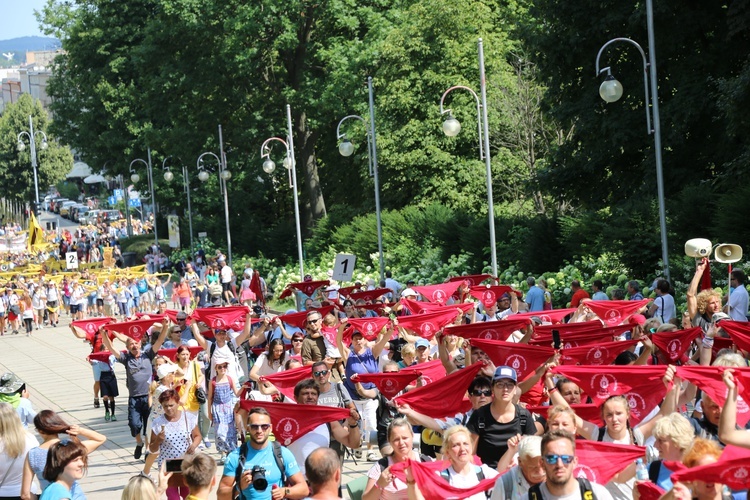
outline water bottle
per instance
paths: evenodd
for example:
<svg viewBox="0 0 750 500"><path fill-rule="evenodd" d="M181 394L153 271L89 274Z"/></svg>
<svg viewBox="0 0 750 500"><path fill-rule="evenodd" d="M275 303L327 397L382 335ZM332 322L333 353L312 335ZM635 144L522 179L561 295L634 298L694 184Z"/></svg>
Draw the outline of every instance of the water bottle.
<svg viewBox="0 0 750 500"><path fill-rule="evenodd" d="M642 458L638 458L636 461L636 481L649 481L649 474L647 466L644 463Z"/></svg>

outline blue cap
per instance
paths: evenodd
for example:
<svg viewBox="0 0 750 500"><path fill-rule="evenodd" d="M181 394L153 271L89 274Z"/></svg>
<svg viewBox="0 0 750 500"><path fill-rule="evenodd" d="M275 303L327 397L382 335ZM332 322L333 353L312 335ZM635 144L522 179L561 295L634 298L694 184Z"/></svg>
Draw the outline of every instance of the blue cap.
<svg viewBox="0 0 750 500"><path fill-rule="evenodd" d="M430 344L429 341L423 338L421 338L416 341L415 346L416 348L423 347L430 348Z"/></svg>
<svg viewBox="0 0 750 500"><path fill-rule="evenodd" d="M517 383L517 375L516 370L511 367L507 366L499 366L495 371L493 377L493 382L503 379L509 379L516 383Z"/></svg>

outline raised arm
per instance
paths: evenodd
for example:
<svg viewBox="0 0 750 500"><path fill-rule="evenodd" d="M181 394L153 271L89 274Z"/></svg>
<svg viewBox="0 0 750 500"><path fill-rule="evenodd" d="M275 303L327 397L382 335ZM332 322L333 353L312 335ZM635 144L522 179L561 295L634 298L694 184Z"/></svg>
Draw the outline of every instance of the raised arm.
<svg viewBox="0 0 750 500"><path fill-rule="evenodd" d="M723 373L723 379L728 391L720 418L719 431L719 438L722 442L745 448L750 448L750 435L746 430L737 430L736 419L738 390L734 376L734 372L731 368L727 368Z"/></svg>
<svg viewBox="0 0 750 500"><path fill-rule="evenodd" d="M67 432L71 436L75 436L77 437L82 436L87 439L80 441L86 449L89 454L105 443L107 439L106 436L95 431L84 427L80 427L73 424Z"/></svg>
<svg viewBox="0 0 750 500"><path fill-rule="evenodd" d="M208 350L208 342L204 336L202 335L198 326L197 322L193 321L191 325L191 330L195 339L198 343L204 350Z"/></svg>
<svg viewBox="0 0 750 500"><path fill-rule="evenodd" d="M100 329L100 335L102 336L102 340L103 344L115 357L119 359L121 353L115 349L105 329L102 326Z"/></svg>
<svg viewBox="0 0 750 500"><path fill-rule="evenodd" d="M252 312L248 311L245 317L245 323L243 331L235 340L235 345L239 346L240 345L251 336L252 330ZM267 321L264 321L264 325L268 325ZM250 344L253 345L258 345L256 344Z"/></svg>
<svg viewBox="0 0 750 500"><path fill-rule="evenodd" d="M343 340L343 333L346 328L346 322L341 322L337 330L336 339L336 344L338 349L342 356L342 360L348 360L350 352L348 348L344 345Z"/></svg>
<svg viewBox="0 0 750 500"><path fill-rule="evenodd" d="M371 348L374 359L378 359L384 348L392 336L393 328L392 323L388 326L384 326L380 333L380 336L377 341L375 345ZM348 352L347 355L348 358Z"/></svg>
<svg viewBox="0 0 750 500"><path fill-rule="evenodd" d="M75 327L74 327L71 323L70 328L73 334L78 338L84 340L86 340L86 333L81 330Z"/></svg>
<svg viewBox="0 0 750 500"><path fill-rule="evenodd" d="M701 280L703 274L706 269L709 260L705 258L700 261L701 262L697 265L695 273L692 279L687 292L687 310L692 320L698 312L697 307L697 301L696 297L698 292L698 286Z"/></svg>
<svg viewBox="0 0 750 500"><path fill-rule="evenodd" d="M161 330L157 339L154 343L152 347L152 352L157 352L161 347L166 339L169 328L169 322L165 320L163 322Z"/></svg>

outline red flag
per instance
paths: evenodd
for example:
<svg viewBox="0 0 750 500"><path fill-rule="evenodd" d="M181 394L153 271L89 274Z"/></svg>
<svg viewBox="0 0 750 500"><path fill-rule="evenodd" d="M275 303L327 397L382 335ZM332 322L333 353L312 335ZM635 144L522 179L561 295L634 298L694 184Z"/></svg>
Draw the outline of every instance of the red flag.
<svg viewBox="0 0 750 500"><path fill-rule="evenodd" d="M237 321L244 318L250 310L248 306L217 307L195 309L190 316L193 320L202 322L213 329L232 329Z"/></svg>
<svg viewBox="0 0 750 500"><path fill-rule="evenodd" d="M145 317L156 319L160 322L162 322L165 317L167 316L165 312L165 314L160 314L136 312L135 315L136 319L141 319Z"/></svg>
<svg viewBox="0 0 750 500"><path fill-rule="evenodd" d="M433 360L425 363L420 363L401 369L399 373L417 373L422 378L422 382L426 385L446 377L446 371L440 360Z"/></svg>
<svg viewBox="0 0 750 500"><path fill-rule="evenodd" d="M475 363L442 378L427 385L414 389L403 395L394 398L394 402L399 406L407 404L418 412L433 418L444 418L467 410L464 398L469 386L483 365L479 363Z"/></svg>
<svg viewBox="0 0 750 500"><path fill-rule="evenodd" d="M321 328L321 333L328 342L335 346L336 345L337 327L330 327L323 325ZM353 328L349 328L343 332L343 341L344 345L351 345L351 336L353 332Z"/></svg>
<svg viewBox="0 0 750 500"><path fill-rule="evenodd" d="M605 342L610 342L616 337L621 335L622 331L622 327L613 327L611 328L601 328L597 330L585 331L574 333L561 334L561 341L564 348L578 347ZM552 344L553 340L552 334L543 336L530 340L529 344L547 346Z"/></svg>
<svg viewBox="0 0 750 500"><path fill-rule="evenodd" d="M466 282L469 287L480 285L484 281L493 277L489 274L473 274L475 275L456 276L448 278L448 282L456 282L454 281L462 282Z"/></svg>
<svg viewBox="0 0 750 500"><path fill-rule="evenodd" d="M494 306L503 294L508 293L508 294L512 293L512 287L505 285L479 285L470 287L470 295L480 301L485 308L488 308Z"/></svg>
<svg viewBox="0 0 750 500"><path fill-rule="evenodd" d="M338 292L341 297L348 298L349 296L352 292L361 291L362 287L361 286L353 285L355 286L351 286L343 287L339 288Z"/></svg>
<svg viewBox="0 0 750 500"><path fill-rule="evenodd" d="M723 381L723 373L726 367L714 366L685 366L677 366L676 376L689 381L706 393L709 397L722 408L725 402L728 390ZM732 367L738 389L736 423L743 427L750 419L750 407L748 403L750 399L750 367Z"/></svg>
<svg viewBox="0 0 750 500"><path fill-rule="evenodd" d="M537 368L545 363L555 353L553 348L549 347L534 346L509 342L478 339L471 339L471 346L480 348L487 354L496 366L505 365L510 366L516 370L518 377L518 381L521 381L533 373Z"/></svg>
<svg viewBox="0 0 750 500"><path fill-rule="evenodd" d="M264 296L261 284L260 274L258 270L254 270L251 279L250 285L250 289L255 295L257 301L265 306L265 296Z"/></svg>
<svg viewBox="0 0 750 500"><path fill-rule="evenodd" d="M387 317L369 317L367 318L347 318L347 323L354 327L355 331L360 332L367 340L371 341L376 339L383 328L390 324L390 319Z"/></svg>
<svg viewBox="0 0 750 500"><path fill-rule="evenodd" d="M270 415L273 428L273 433L277 441L284 446L288 446L293 442L322 424L349 418L350 410L346 408L329 407L320 405L302 405L249 400L242 400L240 404L242 408L248 411L256 407L264 407Z"/></svg>
<svg viewBox="0 0 750 500"><path fill-rule="evenodd" d="M746 322L741 322L724 320L719 323L719 325L731 338L738 348L746 351L750 351L750 323Z"/></svg>
<svg viewBox="0 0 750 500"><path fill-rule="evenodd" d="M378 288L373 290L369 290L351 293L348 298L353 301L357 302L355 301L362 299L366 301L372 301L377 299L382 298L383 295L392 293L392 290L388 288Z"/></svg>
<svg viewBox="0 0 750 500"><path fill-rule="evenodd" d="M447 500L464 499L489 490L494 487L497 477L483 479L475 486L464 488L453 486L440 475L440 471L444 470L451 466L449 461L428 462L420 462L407 459L406 461L395 464L390 469L393 475L403 482L407 481L404 469L410 467L411 473L423 497L427 499L443 499Z"/></svg>
<svg viewBox="0 0 750 500"><path fill-rule="evenodd" d="M577 347L565 348L561 350L561 359L562 363L568 365L572 364L593 365L601 366L612 364L618 355L631 347L635 346L640 341L636 340L631 340L627 341L622 341L604 342L593 345L586 345Z"/></svg>
<svg viewBox="0 0 750 500"><path fill-rule="evenodd" d="M612 478L639 458L645 458L646 450L644 446L627 445L579 439L576 442L576 455L578 459L578 465L573 472L574 477L583 477L592 482L604 485L609 482Z"/></svg>
<svg viewBox="0 0 750 500"><path fill-rule="evenodd" d="M515 318L530 318L535 316L540 318L545 323L551 323L553 324L560 323L568 316L576 312L576 308L549 310L532 312L518 313L512 316Z"/></svg>
<svg viewBox="0 0 750 500"><path fill-rule="evenodd" d="M593 404L574 404L568 406L575 411L576 415L580 417L584 420L593 423L598 426L604 426L604 422L601 417L601 409L597 406ZM525 408L531 412L539 414L547 418L548 413L552 406L528 405Z"/></svg>
<svg viewBox="0 0 750 500"><path fill-rule="evenodd" d="M685 330L679 330L672 332L658 332L651 335L652 342L659 348L661 352L669 361L673 363L679 360L690 347L692 342L701 335L702 331L700 327L696 327Z"/></svg>
<svg viewBox="0 0 750 500"><path fill-rule="evenodd" d="M356 381L364 383L373 383L384 396L389 400L393 398L407 386L418 378L420 374L418 371L400 371L402 372L355 374L357 377Z"/></svg>
<svg viewBox="0 0 750 500"><path fill-rule="evenodd" d="M602 329L603 325L600 320L592 320L594 321L589 321L573 323L568 323L557 325L552 324L548 325L541 325L535 326L535 332L534 337L552 337L552 330L557 330L561 334L578 333L584 331L590 331Z"/></svg>
<svg viewBox="0 0 750 500"><path fill-rule="evenodd" d="M446 303L449 298L456 292L461 284L460 282L450 282L441 284L422 286L413 286L412 288L423 296L427 301L431 302Z"/></svg>
<svg viewBox="0 0 750 500"><path fill-rule="evenodd" d="M331 284L329 280L323 280L321 281L308 281L289 283L279 297L280 300L290 296L293 294L293 289L297 289L309 297L313 295L318 288Z"/></svg>
<svg viewBox="0 0 750 500"><path fill-rule="evenodd" d="M141 319L139 320L129 321L118 323L110 323L105 325L105 330L118 332L127 336L139 342L143 336L151 326L158 322L158 319Z"/></svg>
<svg viewBox="0 0 750 500"><path fill-rule="evenodd" d="M172 362L176 362L177 354L177 348L172 348L168 349L159 349L158 354L169 358ZM194 359L199 353L203 351L203 348L199 346L188 346L190 354L190 359Z"/></svg>
<svg viewBox="0 0 750 500"><path fill-rule="evenodd" d="M423 338L430 339L439 331L449 324L453 323L459 313L457 308L451 306L435 312L406 316L398 316L398 326L411 330Z"/></svg>
<svg viewBox="0 0 750 500"><path fill-rule="evenodd" d="M400 300L400 302L404 308L414 315L418 314L422 314L430 312L435 312L444 311L448 308L459 308L465 314L474 309L474 304L470 303L463 303L447 305L435 302L423 302L404 298Z"/></svg>
<svg viewBox="0 0 750 500"><path fill-rule="evenodd" d="M294 387L301 381L307 379L312 378L312 371L311 366L303 366L259 377L261 382L267 381L274 385L280 392L290 399L294 400Z"/></svg>
<svg viewBox="0 0 750 500"><path fill-rule="evenodd" d="M299 328L305 331L307 316L311 310L317 310L323 318L334 310L334 306L324 306L326 307L317 308L278 316L285 323Z"/></svg>
<svg viewBox="0 0 750 500"><path fill-rule="evenodd" d="M87 318L71 322L70 325L84 331L88 334L93 334L97 332L101 327L106 325L114 321L114 318L108 317L101 317L99 318Z"/></svg>
<svg viewBox="0 0 750 500"><path fill-rule="evenodd" d="M717 462L711 464L689 468L671 475L671 479L674 483L678 481L685 482L698 480L708 483L716 483L726 485L732 489L741 490L747 488L750 475L750 450L730 445L727 445L724 449L721 456Z"/></svg>
<svg viewBox="0 0 750 500"><path fill-rule="evenodd" d="M659 500L666 491L654 483L650 481L643 481L641 482L636 482L636 487L639 494L640 500Z"/></svg>
<svg viewBox="0 0 750 500"><path fill-rule="evenodd" d="M511 316L508 320L480 322L462 325L452 325L445 328L444 335L456 335L466 339L481 339L505 341L512 332L523 329L531 323L530 319L516 319Z"/></svg>
<svg viewBox="0 0 750 500"><path fill-rule="evenodd" d="M661 379L665 374L667 366L663 365L649 366L622 366L608 365L605 370L600 366L580 366L565 365L552 368L552 372L563 375L577 384L581 390L591 397L594 403L600 406L612 395L623 395L628 402L630 409L631 425L635 426L653 410L663 399L667 389Z"/></svg>
<svg viewBox="0 0 750 500"><path fill-rule="evenodd" d="M110 362L109 361L109 357L112 353L108 350L103 350L105 351L93 352L88 355L87 359L94 360L106 363ZM123 353L128 351L122 351Z"/></svg>
<svg viewBox="0 0 750 500"><path fill-rule="evenodd" d="M584 304L601 319L605 322L606 326L616 326L627 322L630 317L635 314L644 306L648 304L649 299L644 299L639 301L613 300L594 300L588 301Z"/></svg>

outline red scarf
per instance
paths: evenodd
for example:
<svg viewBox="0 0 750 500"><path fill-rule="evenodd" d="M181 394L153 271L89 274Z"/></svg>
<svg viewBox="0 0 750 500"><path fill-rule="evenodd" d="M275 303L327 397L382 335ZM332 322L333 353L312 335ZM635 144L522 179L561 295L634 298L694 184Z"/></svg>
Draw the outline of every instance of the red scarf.
<svg viewBox="0 0 750 500"><path fill-rule="evenodd" d="M99 318L87 318L82 320L72 321L69 325L84 331L88 334L94 334L102 327L114 321L114 318L108 317L103 317Z"/></svg>
<svg viewBox="0 0 750 500"><path fill-rule="evenodd" d="M360 299L367 301L375 300L381 298L383 295L392 293L392 290L388 288L376 288L378 289L356 292L354 292L349 295L349 299L355 302Z"/></svg>
<svg viewBox="0 0 750 500"><path fill-rule="evenodd" d="M345 320L357 331L361 333L368 341L372 341L376 339L383 328L390 324L390 319L386 317L370 317L366 318L349 318Z"/></svg>
<svg viewBox="0 0 750 500"><path fill-rule="evenodd" d="M688 349L693 341L701 335L702 331L700 327L695 327L685 330L679 330L672 332L658 332L651 335L651 339L654 345L658 347L660 351L669 362L674 363L678 361Z"/></svg>
<svg viewBox="0 0 750 500"><path fill-rule="evenodd" d="M429 313L398 317L398 326L403 327L412 331L419 336L429 340L439 331L443 329L446 325L453 323L459 313L457 309L453 307L445 307L438 311Z"/></svg>
<svg viewBox="0 0 750 500"><path fill-rule="evenodd" d="M505 341L512 332L523 329L532 322L528 319L516 319L511 316L508 320L480 322L464 325L452 325L445 328L444 335L455 335L467 339L483 339Z"/></svg>
<svg viewBox="0 0 750 500"><path fill-rule="evenodd" d="M129 321L118 323L110 323L105 325L105 330L118 332L127 336L136 341L140 341L150 327L160 321L157 319L141 319L139 320Z"/></svg>
<svg viewBox="0 0 750 500"><path fill-rule="evenodd" d="M553 348L499 341L480 339L472 339L471 342L472 347L477 347L483 350L490 358L496 366L506 365L510 366L516 370L519 382L523 380L534 372L537 368L545 363L555 352Z"/></svg>
<svg viewBox="0 0 750 500"><path fill-rule="evenodd" d="M750 323L746 322L741 322L724 320L719 323L719 325L731 338L738 348L746 351L750 351Z"/></svg>
<svg viewBox="0 0 750 500"><path fill-rule="evenodd" d="M689 381L706 393L713 400L722 408L726 400L727 390L722 377L725 367L715 366L677 366L676 376ZM737 368L732 367L738 390L736 423L742 427L750 420L750 384L750 367Z"/></svg>
<svg viewBox="0 0 750 500"><path fill-rule="evenodd" d="M178 323L177 316L181 311L176 310L172 309L166 309L165 314L173 324L177 324ZM190 324L192 322L190 317L186 317L186 324Z"/></svg>
<svg viewBox="0 0 750 500"><path fill-rule="evenodd" d="M712 362L716 358L721 350L726 348L731 349L735 344L731 338L719 337L714 337L714 342L712 348Z"/></svg>
<svg viewBox="0 0 750 500"><path fill-rule="evenodd" d="M630 411L630 422L634 427L654 409L663 399L667 391L661 379L665 374L667 367L663 365L649 366L617 366L611 365L604 368L600 366L563 366L553 367L552 372L563 375L577 384L583 392L590 396L596 405L600 406L612 395L623 395L629 403Z"/></svg>
<svg viewBox="0 0 750 500"><path fill-rule="evenodd" d="M471 406L464 398L470 384L483 366L481 363L475 363L429 384L412 390L405 394L394 398L394 402L399 406L407 404L418 412L433 418L442 418L455 415L460 412L467 411Z"/></svg>
<svg viewBox="0 0 750 500"><path fill-rule="evenodd" d="M645 458L646 448L642 446L628 445L577 439L576 444L576 455L578 459L578 465L573 472L574 477L584 477L590 481L603 485L609 482L612 478L639 458Z"/></svg>
<svg viewBox="0 0 750 500"><path fill-rule="evenodd" d="M358 291L362 291L362 286L358 286L354 285L356 286L341 287L338 291L338 292L341 297L348 298L351 293L354 292Z"/></svg>
<svg viewBox="0 0 750 500"><path fill-rule="evenodd" d="M604 423L601 417L601 411L599 407L593 404L575 404L569 405L572 410L573 409L576 414L584 420L603 427ZM548 417L548 413L552 406L528 405L527 404L526 409L534 413L540 414L546 418Z"/></svg>
<svg viewBox="0 0 750 500"><path fill-rule="evenodd" d="M172 348L168 349L159 349L158 354L169 358L172 362L176 362L177 354L177 348ZM190 354L190 359L194 359L199 353L203 351L203 348L199 346L188 346Z"/></svg>
<svg viewBox="0 0 750 500"><path fill-rule="evenodd" d="M277 441L284 446L288 446L296 440L322 424L345 419L350 416L350 410L346 408L329 407L320 405L300 405L249 400L242 400L240 404L242 409L249 411L256 407L264 407L270 415L273 426L273 432Z"/></svg>
<svg viewBox="0 0 750 500"><path fill-rule="evenodd" d="M94 360L106 363L110 362L109 361L109 357L112 353L108 350L103 350L105 351L93 352L88 355L87 359ZM122 351L123 353L128 351ZM120 356L115 356L118 357Z"/></svg>
<svg viewBox="0 0 750 500"><path fill-rule="evenodd" d="M513 316L515 318L530 318L535 316L540 318L542 322L555 324L563 321L568 316L576 312L578 308L566 308L568 309L549 310L532 312L518 313Z"/></svg>
<svg viewBox="0 0 750 500"><path fill-rule="evenodd" d="M561 340L563 348L578 347L612 341L615 337L619 337L623 331L621 327L614 327L610 328L601 328L597 330L585 331L574 333L561 334ZM552 345L553 339L551 334L548 336L544 336L532 339L529 343L533 345Z"/></svg>
<svg viewBox="0 0 750 500"><path fill-rule="evenodd" d="M250 282L249 288L255 295L257 301L265 306L265 297L262 289L259 271L254 270Z"/></svg>
<svg viewBox="0 0 750 500"><path fill-rule="evenodd" d="M446 303L450 298L458 289L462 282L450 282L441 284L422 286L413 286L412 288L423 296L427 301L431 302Z"/></svg>
<svg viewBox="0 0 750 500"><path fill-rule="evenodd" d="M392 465L390 470L393 475L402 481L406 482L405 468L410 467L411 473L424 498L429 499L463 499L489 490L494 487L497 477L487 478L481 481L477 485L467 488L460 488L449 484L439 473L452 466L449 461L429 462L420 462L408 459L405 461Z"/></svg>
<svg viewBox="0 0 750 500"><path fill-rule="evenodd" d="M480 301L485 308L489 308L496 305L501 296L507 293L512 293L512 287L505 285L479 285L477 286L471 286L469 290L470 295Z"/></svg>
<svg viewBox="0 0 750 500"><path fill-rule="evenodd" d="M586 345L577 347L565 348L561 350L562 363L566 365L575 364L600 366L612 364L618 355L631 347L635 346L640 341L636 340L631 340L627 341L618 341L597 343L596 345Z"/></svg>
<svg viewBox="0 0 750 500"><path fill-rule="evenodd" d="M659 500L666 492L666 491L654 483L650 481L644 481L640 482L636 482L636 486L641 500Z"/></svg>
<svg viewBox="0 0 750 500"><path fill-rule="evenodd" d="M287 370L260 377L259 380L263 382L267 381L274 385L280 392L290 399L294 400L294 387L301 381L307 379L312 378L312 371L311 366L303 366Z"/></svg>
<svg viewBox="0 0 750 500"><path fill-rule="evenodd" d="M454 281L464 282L470 287L478 285L484 281L493 277L489 274L474 274L476 275L455 276L448 279L449 282L456 282Z"/></svg>
<svg viewBox="0 0 750 500"><path fill-rule="evenodd" d="M330 327L323 325L321 328L321 333L328 342L335 346L336 344L336 337L338 331L336 327ZM343 341L345 345L351 345L351 336L354 330L353 328L347 328L343 333Z"/></svg>
<svg viewBox="0 0 750 500"><path fill-rule="evenodd" d="M733 489L743 489L747 488L750 475L750 450L730 445L727 445L724 449L721 456L717 462L711 464L689 468L672 474L670 479L674 482L702 481L708 483L717 483L726 485Z"/></svg>
<svg viewBox="0 0 750 500"><path fill-rule="evenodd" d="M358 381L364 383L373 383L386 399L390 400L403 390L407 386L417 379L420 374L418 371L401 371L403 372L383 373L378 373L356 374Z"/></svg>
<svg viewBox="0 0 750 500"><path fill-rule="evenodd" d="M232 329L237 321L244 318L250 310L248 306L232 306L228 307L218 307L195 309L190 316L194 321L202 322L212 329L222 329L220 330Z"/></svg>
<svg viewBox="0 0 750 500"><path fill-rule="evenodd" d="M615 326L627 323L628 319L644 306L648 304L649 299L638 300L640 301L612 300L595 300L587 301L585 304L592 312L605 322L606 326Z"/></svg>
<svg viewBox="0 0 750 500"><path fill-rule="evenodd" d="M293 291L292 289L297 289L309 297L313 295L318 288L331 284L329 280L323 280L321 281L308 281L292 283L288 284L282 293L278 298L281 300L292 295Z"/></svg>
<svg viewBox="0 0 750 500"><path fill-rule="evenodd" d="M557 325L543 325L535 326L535 332L534 337L552 337L552 331L557 330L562 335L574 333L593 331L601 329L603 326L601 321L597 320L589 321L574 323L568 323Z"/></svg>
<svg viewBox="0 0 750 500"><path fill-rule="evenodd" d="M423 385L426 385L443 378L446 376L446 371L440 360L433 360L425 363L418 363L400 370L400 373L417 373L419 377L421 377Z"/></svg>
<svg viewBox="0 0 750 500"><path fill-rule="evenodd" d="M452 304L448 306L444 304L435 302L434 303L418 301L404 298L400 302L404 308L408 310L412 315L444 311L448 308L453 308L451 309L459 308L465 314L474 308L473 303L468 303Z"/></svg>
<svg viewBox="0 0 750 500"><path fill-rule="evenodd" d="M311 309L306 311L302 311L278 316L284 323L301 329L304 331L306 327L307 315L312 310L318 311L321 315L323 317L332 312L334 308L333 306L326 306L324 307Z"/></svg>

